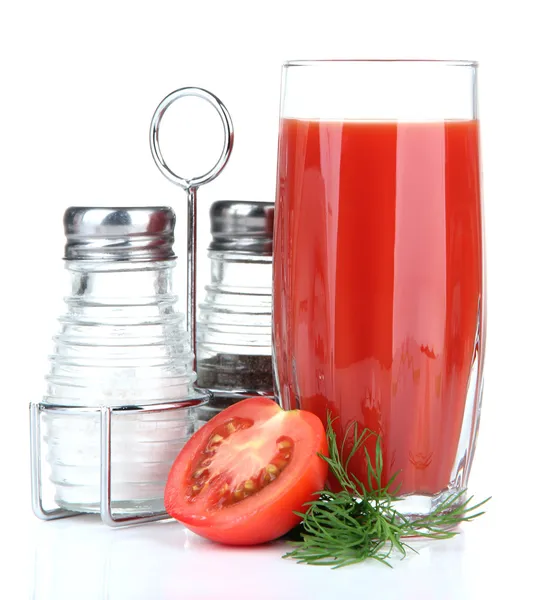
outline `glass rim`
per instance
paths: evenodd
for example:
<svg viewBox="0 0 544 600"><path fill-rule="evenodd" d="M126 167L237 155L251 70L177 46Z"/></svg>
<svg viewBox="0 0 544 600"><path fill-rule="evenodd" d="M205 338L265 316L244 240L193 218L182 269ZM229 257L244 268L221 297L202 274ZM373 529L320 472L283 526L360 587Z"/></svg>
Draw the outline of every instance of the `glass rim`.
<svg viewBox="0 0 544 600"><path fill-rule="evenodd" d="M302 60L289 60L283 63L283 68L297 67L328 66L342 64L348 65L365 64L371 64L398 65L402 64L409 65L432 65L453 66L477 68L480 64L475 60L460 60L438 59L415 59L383 58L381 59L324 59Z"/></svg>

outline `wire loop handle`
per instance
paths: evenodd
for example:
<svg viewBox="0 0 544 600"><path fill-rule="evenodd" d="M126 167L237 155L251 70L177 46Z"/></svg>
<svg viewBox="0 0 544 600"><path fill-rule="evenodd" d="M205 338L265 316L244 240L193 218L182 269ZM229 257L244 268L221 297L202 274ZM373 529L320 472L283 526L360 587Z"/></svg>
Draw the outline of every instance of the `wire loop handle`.
<svg viewBox="0 0 544 600"><path fill-rule="evenodd" d="M184 87L170 93L158 105L152 118L149 137L152 156L159 170L168 180L184 189L187 193L187 303L186 307L187 319L187 327L194 357L194 369L196 373L196 297L197 293L196 282L197 224L197 205L196 200L198 187L211 181L216 178L226 165L232 151L234 140L233 124L230 114L221 100L209 91L196 87ZM161 153L159 142L159 132L162 119L167 109L178 99L191 96L197 97L205 100L215 108L221 119L224 132L224 140L222 152L216 164L205 174L188 179L177 174L168 167Z"/></svg>
<svg viewBox="0 0 544 600"><path fill-rule="evenodd" d="M151 121L150 134L150 145L153 158L161 173L170 181L186 190L198 187L211 181L216 178L226 165L230 156L234 141L233 124L230 114L220 99L209 91L196 87L185 87L174 91L165 97L157 107ZM167 109L178 99L191 96L203 99L213 106L219 115L223 126L224 134L224 141L221 154L215 165L205 174L188 179L177 174L170 169L163 158L159 143L159 130L162 119Z"/></svg>

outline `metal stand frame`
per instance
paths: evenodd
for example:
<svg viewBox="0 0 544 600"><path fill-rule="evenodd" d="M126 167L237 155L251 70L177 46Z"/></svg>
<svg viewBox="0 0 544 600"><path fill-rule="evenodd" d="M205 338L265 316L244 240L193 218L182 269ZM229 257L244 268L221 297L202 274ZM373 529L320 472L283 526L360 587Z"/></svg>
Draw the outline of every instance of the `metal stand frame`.
<svg viewBox="0 0 544 600"><path fill-rule="evenodd" d="M123 517L115 517L112 510L111 493L112 482L111 473L112 458L111 445L111 422L113 413L121 415L139 413L143 412L147 413L195 407L202 403L202 396L193 400L149 405L108 407L104 406L96 407L87 407L65 406L56 404L36 403L30 403L31 480L31 488L32 508L35 515L42 520L50 520L75 516L87 513L82 513L59 508L46 510L43 505L43 472L41 445L41 416L42 412L50 411L59 414L81 414L100 413L100 515L103 522L111 527L116 527L162 520L170 518L167 512L163 511L157 513L145 514Z"/></svg>

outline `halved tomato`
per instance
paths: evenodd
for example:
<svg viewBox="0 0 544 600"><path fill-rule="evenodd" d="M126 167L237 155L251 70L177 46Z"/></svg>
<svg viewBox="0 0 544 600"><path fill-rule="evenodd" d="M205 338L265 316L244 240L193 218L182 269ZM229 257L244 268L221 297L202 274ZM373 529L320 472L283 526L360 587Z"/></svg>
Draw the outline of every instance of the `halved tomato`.
<svg viewBox="0 0 544 600"><path fill-rule="evenodd" d="M168 513L192 531L211 540L234 545L249 545L262 543L281 537L301 520L292 511L305 512L304 504L313 499L313 494L323 488L327 474L327 466L317 453L327 454L326 434L321 421L314 414L301 410L284 411L272 400L258 397L241 401L219 413L193 435L181 451L170 471L165 491L165 505Z"/></svg>

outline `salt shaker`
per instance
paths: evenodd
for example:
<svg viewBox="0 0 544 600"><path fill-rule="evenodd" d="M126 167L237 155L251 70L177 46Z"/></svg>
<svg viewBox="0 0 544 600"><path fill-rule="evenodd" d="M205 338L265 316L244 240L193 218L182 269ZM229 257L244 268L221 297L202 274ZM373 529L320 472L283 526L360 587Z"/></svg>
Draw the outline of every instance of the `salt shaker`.
<svg viewBox="0 0 544 600"><path fill-rule="evenodd" d="M271 349L272 305L272 248L274 204L242 201L216 201L210 211L212 241L208 250L211 267L211 274L204 301L200 306L197 328L197 362L198 386L209 389L213 394L209 403L199 409L199 414L205 421L233 403L244 398L256 395L273 397L273 383Z"/></svg>
<svg viewBox="0 0 544 600"><path fill-rule="evenodd" d="M60 319L60 331L56 338L43 406L58 409L43 411L47 457L56 503L63 509L76 512L101 512L101 420L97 407L118 408L111 419L111 508L119 515L158 513L163 510L163 492L169 469L180 449L196 428L196 407L205 397L194 390L193 355L183 316L176 308L177 297L172 293L172 271L175 264L173 248L175 219L173 211L166 207L110 208L72 207L64 215L66 266L71 276L72 290L66 301L66 312ZM175 403L175 410L131 411L131 407L152 407L163 403Z"/></svg>

